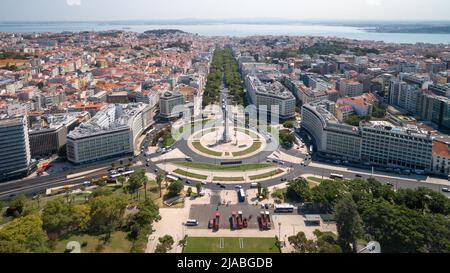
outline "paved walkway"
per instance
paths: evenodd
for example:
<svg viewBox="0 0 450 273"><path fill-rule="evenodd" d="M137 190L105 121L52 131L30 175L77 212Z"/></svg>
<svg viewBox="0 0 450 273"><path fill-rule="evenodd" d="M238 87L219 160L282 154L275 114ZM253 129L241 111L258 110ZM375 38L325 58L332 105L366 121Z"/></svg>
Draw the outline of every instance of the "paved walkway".
<svg viewBox="0 0 450 273"><path fill-rule="evenodd" d="M185 203L183 208L160 208L159 213L160 211L161 219L159 222L154 223L153 228L155 230L149 237L147 245L146 253L153 253L158 243L158 239L163 236L168 235L172 236L174 240L174 244L171 253L182 253L182 248L178 246L178 242L183 239L186 234L186 228L183 223L188 219L190 210L192 204L210 204L210 190L205 190L207 194L203 197L192 200L189 198L185 198Z"/></svg>

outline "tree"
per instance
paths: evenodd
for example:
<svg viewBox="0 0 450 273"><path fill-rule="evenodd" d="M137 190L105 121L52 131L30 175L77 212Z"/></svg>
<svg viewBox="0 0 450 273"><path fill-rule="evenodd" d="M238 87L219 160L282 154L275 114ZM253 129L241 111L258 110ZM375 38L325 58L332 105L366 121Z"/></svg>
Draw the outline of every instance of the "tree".
<svg viewBox="0 0 450 273"><path fill-rule="evenodd" d="M156 182L159 188L160 198L162 197L162 182L164 181L165 177L164 173L160 172L159 171L156 177Z"/></svg>
<svg viewBox="0 0 450 273"><path fill-rule="evenodd" d="M148 181L148 179L145 175L145 173L144 171L140 171L132 174L128 180L128 184L127 189L130 193L131 194L137 193L142 186L143 186L145 181L149 182Z"/></svg>
<svg viewBox="0 0 450 273"><path fill-rule="evenodd" d="M26 213L28 202L25 196L23 195L19 195L21 196L18 196L12 200L10 202L5 214L6 214L6 216L17 218L17 217L25 215Z"/></svg>
<svg viewBox="0 0 450 273"><path fill-rule="evenodd" d="M180 180L178 180L171 183L168 188L169 194L171 196L177 196L181 193L184 188L184 185L182 181Z"/></svg>
<svg viewBox="0 0 450 273"><path fill-rule="evenodd" d="M335 214L338 234L339 238L338 239L341 244L342 249L346 250L351 243L355 254L357 251L357 239L363 235L362 221L360 216L357 210L357 206L353 200L349 195L345 195L335 206Z"/></svg>
<svg viewBox="0 0 450 273"><path fill-rule="evenodd" d="M324 210L331 211L334 207L338 200L340 200L345 193L345 188L342 180L338 180L334 181L330 180L325 180L311 190L312 201L315 203L320 204Z"/></svg>
<svg viewBox="0 0 450 273"><path fill-rule="evenodd" d="M187 190L186 196L187 195L189 197L190 197L192 193L192 189L190 186Z"/></svg>
<svg viewBox="0 0 450 273"><path fill-rule="evenodd" d="M257 189L258 199L261 195L262 191L262 185L259 181L257 184Z"/></svg>
<svg viewBox="0 0 450 273"><path fill-rule="evenodd" d="M291 149L295 141L296 141L295 138L294 134L288 130L280 130L279 134L280 142L281 146L286 149Z"/></svg>
<svg viewBox="0 0 450 273"><path fill-rule="evenodd" d="M129 223L130 233L130 237L137 240L144 234L148 234L144 231L151 231L153 222L161 220L159 213L159 208L150 198L139 204L139 211L132 216Z"/></svg>
<svg viewBox="0 0 450 273"><path fill-rule="evenodd" d="M314 233L317 239L316 243L317 247L317 252L320 253L342 253L342 250L337 241L336 235L334 233L330 232L322 232L319 230L315 230Z"/></svg>
<svg viewBox="0 0 450 273"><path fill-rule="evenodd" d="M409 208L412 209L424 211L428 211L432 213L439 213L447 216L450 212L450 200L442 194L426 188L419 188L417 189L399 189L395 195L394 202L399 205L404 205Z"/></svg>
<svg viewBox="0 0 450 273"><path fill-rule="evenodd" d="M304 232L300 232L295 235L288 237L289 242L294 248L297 253L313 253L317 251L316 245L315 245L314 241L310 240L307 239L305 234Z"/></svg>
<svg viewBox="0 0 450 273"><path fill-rule="evenodd" d="M155 253L166 253L172 249L172 245L174 244L174 240L172 236L168 235L162 236L164 237L159 238L159 244L156 246Z"/></svg>
<svg viewBox="0 0 450 273"><path fill-rule="evenodd" d="M289 121L285 121L283 124L284 129L285 128L289 128L289 129L294 127L294 122L291 120L287 120Z"/></svg>
<svg viewBox="0 0 450 273"><path fill-rule="evenodd" d="M288 198L296 200L302 202L308 201L310 199L311 195L311 191L308 184L307 180L302 177L300 177L288 183L288 185L286 195Z"/></svg>
<svg viewBox="0 0 450 273"><path fill-rule="evenodd" d="M47 236L42 228L42 221L38 214L31 214L26 216L15 219L4 226L0 230L0 253L24 253L28 252L35 253L40 253L49 252L48 240Z"/></svg>
<svg viewBox="0 0 450 273"><path fill-rule="evenodd" d="M100 196L93 198L90 202L91 209L90 214L90 221L89 226L92 232L98 234L106 234L106 239L109 239L111 233L117 228L121 225L124 212L127 204L126 200L126 196L119 194L115 194L111 195L105 196Z"/></svg>
<svg viewBox="0 0 450 273"><path fill-rule="evenodd" d="M202 184L200 183L196 183L196 188L197 194L200 194L202 189Z"/></svg>
<svg viewBox="0 0 450 273"><path fill-rule="evenodd" d="M58 236L67 232L72 221L71 216L71 210L70 205L65 202L62 198L58 198L48 202L45 206L42 214L43 228L48 234L54 234Z"/></svg>
<svg viewBox="0 0 450 273"><path fill-rule="evenodd" d="M121 185L123 188L126 181L126 178L122 176L121 176L117 178L117 180Z"/></svg>
<svg viewBox="0 0 450 273"><path fill-rule="evenodd" d="M264 198L268 198L270 193L268 187L267 188L266 186L262 188L262 195Z"/></svg>
<svg viewBox="0 0 450 273"><path fill-rule="evenodd" d="M88 205L82 204L80 205L73 205L71 208L71 229L74 230L83 231L87 229L90 219L90 208Z"/></svg>

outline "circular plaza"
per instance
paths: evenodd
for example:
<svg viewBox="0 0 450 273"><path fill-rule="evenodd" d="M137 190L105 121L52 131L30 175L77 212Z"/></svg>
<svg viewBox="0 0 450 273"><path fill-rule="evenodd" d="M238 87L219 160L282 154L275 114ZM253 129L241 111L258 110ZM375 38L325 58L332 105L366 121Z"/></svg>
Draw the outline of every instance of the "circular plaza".
<svg viewBox="0 0 450 273"><path fill-rule="evenodd" d="M224 126L218 126L220 127L203 129L191 135L187 140L188 146L192 151L203 156L218 159L240 159L252 156L257 154L264 150L266 143L265 138L258 133L252 130L238 127L234 127L228 132L224 134L225 128Z"/></svg>

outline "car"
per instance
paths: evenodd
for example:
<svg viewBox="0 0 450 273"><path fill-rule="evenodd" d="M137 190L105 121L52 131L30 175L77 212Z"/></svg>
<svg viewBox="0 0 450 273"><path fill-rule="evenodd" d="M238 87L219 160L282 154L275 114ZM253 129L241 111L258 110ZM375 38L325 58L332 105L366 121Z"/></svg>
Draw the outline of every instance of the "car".
<svg viewBox="0 0 450 273"><path fill-rule="evenodd" d="M192 162L194 160L190 157L186 157L185 160L189 162Z"/></svg>
<svg viewBox="0 0 450 273"><path fill-rule="evenodd" d="M450 189L448 188L442 188L442 192L450 193Z"/></svg>
<svg viewBox="0 0 450 273"><path fill-rule="evenodd" d="M281 177L281 181L287 181L287 178L283 177L282 179Z"/></svg>
<svg viewBox="0 0 450 273"><path fill-rule="evenodd" d="M221 188L225 189L226 187L226 186L221 184L220 187Z"/></svg>
<svg viewBox="0 0 450 273"><path fill-rule="evenodd" d="M81 184L85 185L89 185L92 183L89 181L85 181Z"/></svg>
<svg viewBox="0 0 450 273"><path fill-rule="evenodd" d="M388 182L387 181L386 185L393 187L394 185L392 183Z"/></svg>
<svg viewBox="0 0 450 273"><path fill-rule="evenodd" d="M185 182L186 184L190 184L192 183L188 180L186 180Z"/></svg>
<svg viewBox="0 0 450 273"><path fill-rule="evenodd" d="M269 204L266 204L264 205L265 209L269 209Z"/></svg>
<svg viewBox="0 0 450 273"><path fill-rule="evenodd" d="M361 178L362 176L363 175L357 174L355 174L355 177Z"/></svg>
<svg viewBox="0 0 450 273"><path fill-rule="evenodd" d="M154 172L157 173L158 171L158 169L154 169Z"/></svg>
<svg viewBox="0 0 450 273"><path fill-rule="evenodd" d="M147 158L146 161L147 162L149 162L151 160Z"/></svg>
<svg viewBox="0 0 450 273"><path fill-rule="evenodd" d="M149 167L151 165L148 163L146 163L146 167Z"/></svg>
<svg viewBox="0 0 450 273"><path fill-rule="evenodd" d="M207 182L206 181L202 181L201 184L203 185L207 185Z"/></svg>
<svg viewBox="0 0 450 273"><path fill-rule="evenodd" d="M236 185L235 188L237 189L241 189L243 187L240 185Z"/></svg>
<svg viewBox="0 0 450 273"><path fill-rule="evenodd" d="M221 183L216 183L217 186L221 186Z"/></svg>

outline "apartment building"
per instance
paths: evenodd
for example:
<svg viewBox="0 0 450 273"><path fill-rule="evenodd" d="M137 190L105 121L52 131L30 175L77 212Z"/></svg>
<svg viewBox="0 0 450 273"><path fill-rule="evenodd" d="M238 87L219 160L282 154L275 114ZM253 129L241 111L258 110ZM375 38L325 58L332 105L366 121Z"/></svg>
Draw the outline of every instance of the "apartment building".
<svg viewBox="0 0 450 273"><path fill-rule="evenodd" d="M295 111L296 103L294 95L285 88L281 83L277 81L266 83L264 83L255 76L247 75L245 79L245 83L247 90L247 94L252 104L253 104L261 110L266 106L267 112L272 112L272 109L275 109L274 106L277 106L279 111L279 119L287 119L295 115Z"/></svg>

